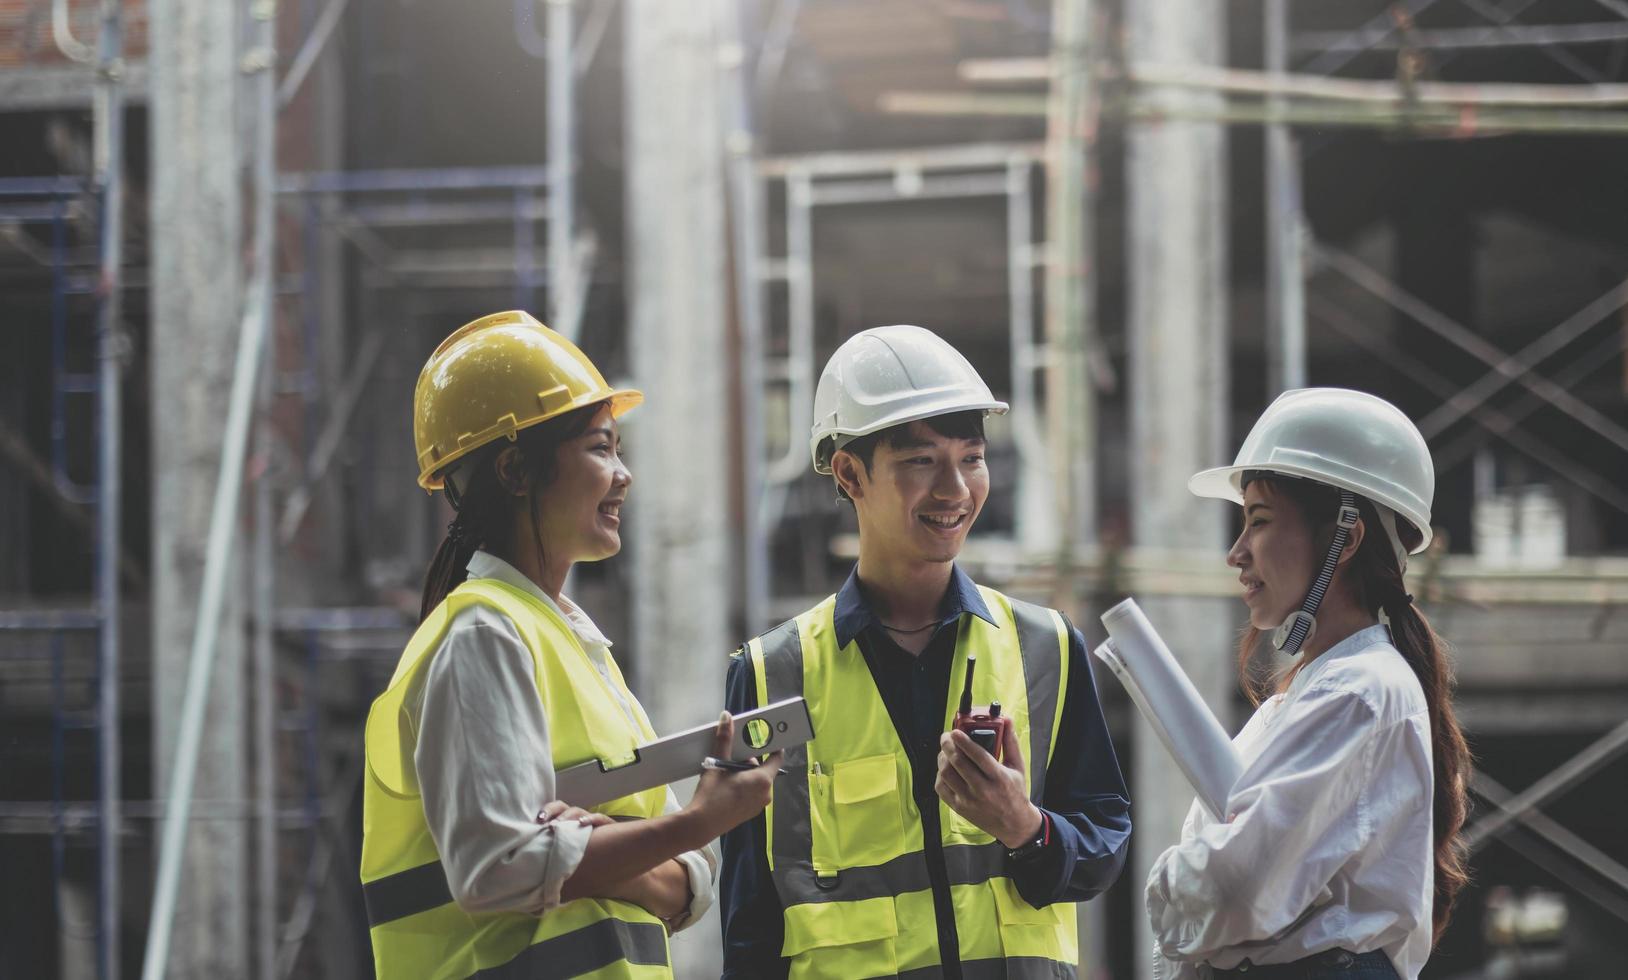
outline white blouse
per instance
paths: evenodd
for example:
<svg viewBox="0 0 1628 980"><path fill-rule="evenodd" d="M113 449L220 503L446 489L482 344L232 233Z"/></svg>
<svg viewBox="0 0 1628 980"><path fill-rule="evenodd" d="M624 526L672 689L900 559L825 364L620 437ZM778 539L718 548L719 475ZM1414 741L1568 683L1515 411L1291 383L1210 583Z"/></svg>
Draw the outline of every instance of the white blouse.
<svg viewBox="0 0 1628 980"><path fill-rule="evenodd" d="M1254 964L1284 964L1334 947L1360 953L1383 949L1402 978L1416 980L1432 946L1433 868L1433 767L1427 704L1418 679L1393 645L1385 625L1372 626L1347 637L1300 669L1287 691L1264 702L1234 741L1245 769L1229 796L1228 821L1215 821L1196 800L1185 821L1180 843L1166 850L1154 864L1145 891L1156 947L1158 977L1197 978L1199 962L1230 970L1247 958Z"/></svg>
<svg viewBox="0 0 1628 980"><path fill-rule="evenodd" d="M575 872L586 849L592 829L570 821L538 826L534 815L556 796L548 723L536 687L532 657L513 622L484 606L472 606L455 615L417 690L409 690L406 703L419 731L414 760L422 790L427 819L454 897L470 912L514 911L540 916L560 904L562 884ZM563 596L557 604L508 562L478 550L467 565L470 578L493 578L530 593L561 614L601 674L608 677L609 642L584 612ZM692 902L679 928L697 921L714 902L716 858L710 847L679 856L689 875ZM624 712L633 717L633 707L612 689ZM670 788L666 800L667 813L679 808Z"/></svg>

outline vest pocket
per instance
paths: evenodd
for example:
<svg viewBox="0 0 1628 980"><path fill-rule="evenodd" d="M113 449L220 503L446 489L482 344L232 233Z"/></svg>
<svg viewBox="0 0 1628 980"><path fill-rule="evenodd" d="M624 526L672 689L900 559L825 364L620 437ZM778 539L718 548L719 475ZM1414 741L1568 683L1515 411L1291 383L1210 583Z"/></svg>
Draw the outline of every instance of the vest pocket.
<svg viewBox="0 0 1628 980"><path fill-rule="evenodd" d="M1069 961L1060 941L1060 927L1072 928L1076 905L1069 903L1056 903L1037 910L1018 894L1016 888L1008 878L998 877L990 880L989 885L993 895L1004 953L1007 957L1024 956Z"/></svg>
<svg viewBox="0 0 1628 980"><path fill-rule="evenodd" d="M941 825L944 829L944 837L947 844L958 844L986 845L993 842L995 838L960 815L946 803L939 800Z"/></svg>
<svg viewBox="0 0 1628 980"><path fill-rule="evenodd" d="M785 933L781 956L793 958L790 977L851 977L889 975L898 972L896 946L898 927L894 899L889 895L860 901L808 903L787 906L784 911Z"/></svg>
<svg viewBox="0 0 1628 980"><path fill-rule="evenodd" d="M814 775L811 796L814 828L812 858L817 873L882 864L900 855L904 848L903 821L896 760L891 753L835 763L830 775Z"/></svg>

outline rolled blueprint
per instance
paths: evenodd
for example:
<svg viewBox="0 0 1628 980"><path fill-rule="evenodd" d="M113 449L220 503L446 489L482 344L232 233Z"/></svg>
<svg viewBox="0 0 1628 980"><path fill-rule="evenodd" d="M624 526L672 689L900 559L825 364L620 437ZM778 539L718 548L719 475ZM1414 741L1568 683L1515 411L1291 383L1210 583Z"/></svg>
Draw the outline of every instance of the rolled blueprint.
<svg viewBox="0 0 1628 980"><path fill-rule="evenodd" d="M1228 736L1134 599L1125 599L1100 617L1110 636L1093 653L1113 670L1196 792L1199 799L1216 820L1225 820L1228 794L1243 769Z"/></svg>

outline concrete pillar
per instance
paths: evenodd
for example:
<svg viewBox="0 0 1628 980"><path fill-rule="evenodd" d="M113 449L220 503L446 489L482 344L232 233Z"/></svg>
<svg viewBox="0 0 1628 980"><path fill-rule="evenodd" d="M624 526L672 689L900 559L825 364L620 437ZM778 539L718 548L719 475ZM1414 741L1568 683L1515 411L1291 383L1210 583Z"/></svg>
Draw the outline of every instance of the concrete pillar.
<svg viewBox="0 0 1628 980"><path fill-rule="evenodd" d="M730 439L728 408L732 375L725 368L727 306L724 148L718 32L733 3L674 4L667 0L630 0L625 8L627 269L632 381L646 393L647 403L626 418L635 480L630 495L633 633L634 686L659 731L708 721L720 708L728 652L744 638L730 635L732 530L729 519ZM715 926L703 923L674 938L675 973L680 976L717 975L722 965Z"/></svg>
<svg viewBox="0 0 1628 980"><path fill-rule="evenodd" d="M153 483L152 550L154 796L164 797L171 777L204 557L241 311L243 247L238 50L238 5L220 0L154 0L151 15L152 232L151 441ZM221 801L241 802L246 798L243 696L243 578L239 567L228 585L195 794L197 800L180 887L167 977L247 976L247 826L243 820L199 818Z"/></svg>
<svg viewBox="0 0 1628 980"><path fill-rule="evenodd" d="M1075 604L1068 567L1080 558L1078 550L1095 541L1095 397L1088 377L1088 346L1095 329L1091 170L1095 146L1095 124L1091 107L1090 34L1091 4L1086 0L1054 0L1050 90L1048 100L1046 156L1047 197L1045 303L1047 437L1052 453L1054 523L1057 557L1062 570L1054 603L1068 610Z"/></svg>
<svg viewBox="0 0 1628 980"><path fill-rule="evenodd" d="M1130 461L1133 542L1139 547L1207 551L1222 563L1228 515L1224 506L1192 497L1185 486L1192 472L1230 460L1227 429L1226 136L1219 123L1169 122L1134 124L1128 135L1129 225ZM1228 657L1240 611L1224 600L1149 597L1142 605L1224 725L1235 678ZM1224 5L1216 0L1142 0L1126 7L1127 58L1132 62L1221 66L1225 53ZM1193 792L1147 725L1138 718L1134 736L1132 796L1137 829L1128 876L1138 897L1152 860L1175 840ZM1144 912L1137 909L1137 976L1151 976L1152 940ZM1210 97L1165 89L1166 98Z"/></svg>

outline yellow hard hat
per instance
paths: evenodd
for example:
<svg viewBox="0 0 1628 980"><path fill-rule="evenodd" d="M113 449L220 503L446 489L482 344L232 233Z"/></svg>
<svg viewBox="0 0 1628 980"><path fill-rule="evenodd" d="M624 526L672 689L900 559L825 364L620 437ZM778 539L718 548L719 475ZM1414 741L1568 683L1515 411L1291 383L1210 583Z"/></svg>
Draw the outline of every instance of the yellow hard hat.
<svg viewBox="0 0 1628 980"><path fill-rule="evenodd" d="M502 436L513 440L520 430L585 406L608 400L614 417L643 402L641 391L612 389L592 362L574 344L524 311L508 311L484 316L461 327L439 345L421 371L414 394L414 433L421 488L439 490L449 465Z"/></svg>

